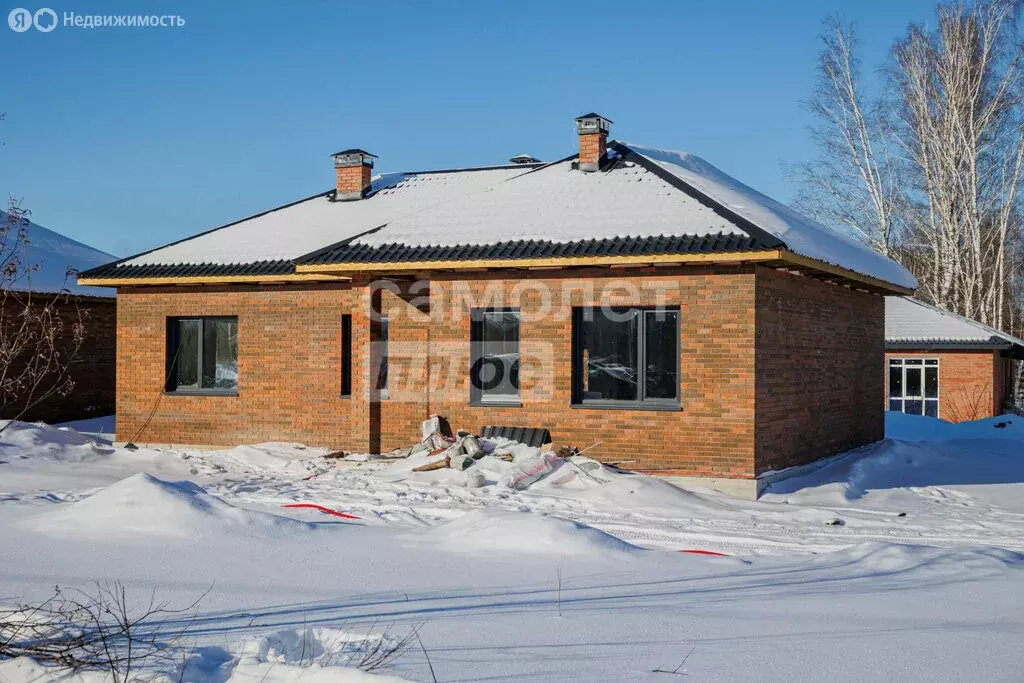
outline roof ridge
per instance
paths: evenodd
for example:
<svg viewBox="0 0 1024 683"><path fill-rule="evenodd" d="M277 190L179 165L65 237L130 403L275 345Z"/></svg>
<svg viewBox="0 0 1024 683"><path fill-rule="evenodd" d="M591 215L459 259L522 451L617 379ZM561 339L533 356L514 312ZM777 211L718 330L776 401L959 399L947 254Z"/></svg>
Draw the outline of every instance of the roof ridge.
<svg viewBox="0 0 1024 683"><path fill-rule="evenodd" d="M663 168L656 162L637 152L624 143L612 139L607 145L618 152L623 159L638 164L674 188L680 190L732 223L765 248L788 248L784 241L754 223L688 182Z"/></svg>

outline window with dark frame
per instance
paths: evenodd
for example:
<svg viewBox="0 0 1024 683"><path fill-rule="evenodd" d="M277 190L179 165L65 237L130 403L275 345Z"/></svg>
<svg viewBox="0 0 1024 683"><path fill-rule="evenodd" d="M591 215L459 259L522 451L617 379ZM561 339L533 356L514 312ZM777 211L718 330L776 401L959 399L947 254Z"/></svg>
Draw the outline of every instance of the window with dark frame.
<svg viewBox="0 0 1024 683"><path fill-rule="evenodd" d="M352 315L343 313L341 321L341 355L340 359L341 369L341 396L351 396L352 388L351 366L352 352L352 340L351 331Z"/></svg>
<svg viewBox="0 0 1024 683"><path fill-rule="evenodd" d="M679 390L679 309L630 307L588 308L573 309L573 404L600 407L678 409L680 405Z"/></svg>
<svg viewBox="0 0 1024 683"><path fill-rule="evenodd" d="M238 370L237 317L183 317L167 318L167 392L186 393L232 394L237 391Z"/></svg>
<svg viewBox="0 0 1024 683"><path fill-rule="evenodd" d="M935 358L890 358L888 364L888 410L898 412L935 417L939 417L939 360Z"/></svg>
<svg viewBox="0 0 1024 683"><path fill-rule="evenodd" d="M381 399L388 399L388 356L389 324L387 316L381 316L378 326L377 356L379 360L379 369L377 383L377 389Z"/></svg>
<svg viewBox="0 0 1024 683"><path fill-rule="evenodd" d="M520 404L519 372L520 368L520 314L518 309L471 309L470 345L470 403L495 404Z"/></svg>

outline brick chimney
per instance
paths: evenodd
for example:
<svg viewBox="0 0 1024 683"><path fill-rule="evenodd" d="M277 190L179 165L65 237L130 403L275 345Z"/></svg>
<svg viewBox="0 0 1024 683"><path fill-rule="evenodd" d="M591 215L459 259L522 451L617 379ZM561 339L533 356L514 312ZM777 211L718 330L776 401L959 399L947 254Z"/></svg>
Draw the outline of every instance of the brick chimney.
<svg viewBox="0 0 1024 683"><path fill-rule="evenodd" d="M607 139L610 128L611 121L596 113L589 113L575 119L579 138L579 153L578 168L583 171L590 172L599 170L601 162L606 157L607 145Z"/></svg>
<svg viewBox="0 0 1024 683"><path fill-rule="evenodd" d="M348 149L332 155L336 171L336 190L335 201L346 201L362 199L370 189L374 155L360 149Z"/></svg>

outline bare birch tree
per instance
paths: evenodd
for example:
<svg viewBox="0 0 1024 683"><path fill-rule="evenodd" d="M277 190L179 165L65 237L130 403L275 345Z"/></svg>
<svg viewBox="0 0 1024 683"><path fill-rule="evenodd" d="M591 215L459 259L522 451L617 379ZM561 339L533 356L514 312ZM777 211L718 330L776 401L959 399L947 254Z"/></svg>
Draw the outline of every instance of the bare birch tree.
<svg viewBox="0 0 1024 683"><path fill-rule="evenodd" d="M797 204L826 223L852 231L879 252L900 259L920 280L919 296L942 307L1012 332L1020 322L1021 213L1019 193L1024 167L1024 46L1017 28L1021 0L980 0L939 5L934 29L914 23L894 45L880 93L867 99L860 86L860 66L852 27L832 18L825 22L816 91L808 104L816 122L812 133L820 151L819 159L796 169L801 186Z"/></svg>
<svg viewBox="0 0 1024 683"><path fill-rule="evenodd" d="M1003 327L1009 278L1007 267L1010 234L1020 230L1018 196L1024 163L1024 122L1021 110L1024 92L1023 47L1017 29L1019 0L986 0L969 5L940 5L937 26L932 32L914 24L894 48L889 80L896 100L894 137L909 161L905 192L914 204L910 246L924 296L940 306L997 327Z"/></svg>
<svg viewBox="0 0 1024 683"><path fill-rule="evenodd" d="M817 121L809 130L820 151L817 160L794 167L790 173L799 184L798 207L823 222L851 232L882 254L896 257L903 229L904 202L879 103L866 100L861 89L860 61L855 55L856 39L853 26L834 16L823 21L823 31L819 36L823 46L818 61L818 76L813 96L805 105Z"/></svg>

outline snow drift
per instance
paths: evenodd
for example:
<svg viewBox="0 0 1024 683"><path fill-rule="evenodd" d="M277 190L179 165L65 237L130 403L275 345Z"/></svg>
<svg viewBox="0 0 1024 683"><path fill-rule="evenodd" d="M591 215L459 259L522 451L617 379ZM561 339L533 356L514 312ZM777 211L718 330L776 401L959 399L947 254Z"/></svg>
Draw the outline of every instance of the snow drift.
<svg viewBox="0 0 1024 683"><path fill-rule="evenodd" d="M558 517L527 513L480 509L471 511L451 521L417 535L417 539L438 548L449 551L473 553L546 554L582 556L624 555L643 550L602 531L578 522Z"/></svg>
<svg viewBox="0 0 1024 683"><path fill-rule="evenodd" d="M145 473L140 473L109 486L80 501L64 505L24 522L32 529L48 534L93 536L128 535L183 537L219 532L240 532L259 535L293 534L311 529L312 525L288 518L236 507L206 492L202 487L188 481L170 482Z"/></svg>

